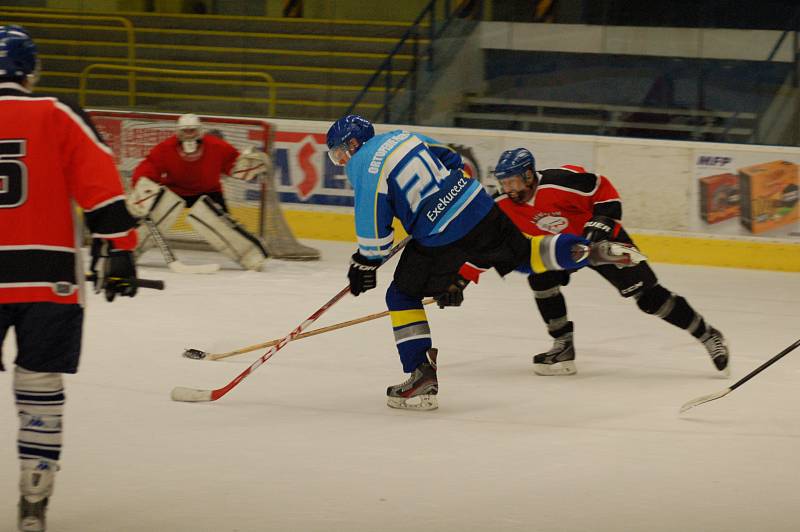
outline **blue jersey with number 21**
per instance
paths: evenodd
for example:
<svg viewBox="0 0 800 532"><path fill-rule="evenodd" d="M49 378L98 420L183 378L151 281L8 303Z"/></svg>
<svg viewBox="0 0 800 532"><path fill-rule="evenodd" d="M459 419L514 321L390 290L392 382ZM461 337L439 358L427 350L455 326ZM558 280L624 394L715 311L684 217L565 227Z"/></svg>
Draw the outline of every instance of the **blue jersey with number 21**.
<svg viewBox="0 0 800 532"><path fill-rule="evenodd" d="M421 244L427 246L442 246L463 238L490 210L495 203L479 183L463 172L461 158L451 152L447 153L448 166L437 156L442 154L439 143L424 135L397 130L376 136L364 143L347 164L346 170L348 179L354 189L356 234L360 253L366 258L383 259L393 244L392 219L398 218L405 230Z"/></svg>

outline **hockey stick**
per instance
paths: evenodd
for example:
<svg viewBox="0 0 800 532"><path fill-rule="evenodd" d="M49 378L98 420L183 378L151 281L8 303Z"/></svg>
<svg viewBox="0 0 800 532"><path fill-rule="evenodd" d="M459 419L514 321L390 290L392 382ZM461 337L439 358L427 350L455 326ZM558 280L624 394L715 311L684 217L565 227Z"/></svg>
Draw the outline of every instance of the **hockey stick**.
<svg viewBox="0 0 800 532"><path fill-rule="evenodd" d="M797 341L761 365L741 379L729 387L721 391L711 394L699 397L687 402L681 406L680 413L684 413L692 408L701 404L715 400L725 396L783 357L795 349L800 345L800 338Z"/></svg>
<svg viewBox="0 0 800 532"><path fill-rule="evenodd" d="M198 349L188 348L183 352L182 356L192 359L199 360L209 360L214 361L254 351L255 350L276 345L282 340L280 339L274 339L269 341L245 347L228 352L215 354L210 353ZM383 311L324 327L319 328L297 335L293 340L297 340L336 330L384 317L389 315L389 311ZM436 301L433 297L422 300L422 305L427 305Z"/></svg>
<svg viewBox="0 0 800 532"><path fill-rule="evenodd" d="M170 270L177 273L188 273L207 274L216 272L220 268L219 264L186 265L177 259L153 220L148 214L143 219L152 237L159 249Z"/></svg>
<svg viewBox="0 0 800 532"><path fill-rule="evenodd" d="M222 397L226 394L288 343L293 340L330 308L351 291L349 284L323 305L292 331L266 352L225 386L212 390L195 389L181 386L173 388L171 395L171 400L185 402L205 402L214 401ZM410 235L392 248L382 264L384 264L411 240Z"/></svg>
<svg viewBox="0 0 800 532"><path fill-rule="evenodd" d="M159 290L165 290L165 285L164 281L160 280L154 280L137 278L132 280L135 285L139 288L145 288ZM86 280L90 282L94 282L98 276L92 273L86 275ZM120 280L123 278L115 277L110 277L109 280Z"/></svg>

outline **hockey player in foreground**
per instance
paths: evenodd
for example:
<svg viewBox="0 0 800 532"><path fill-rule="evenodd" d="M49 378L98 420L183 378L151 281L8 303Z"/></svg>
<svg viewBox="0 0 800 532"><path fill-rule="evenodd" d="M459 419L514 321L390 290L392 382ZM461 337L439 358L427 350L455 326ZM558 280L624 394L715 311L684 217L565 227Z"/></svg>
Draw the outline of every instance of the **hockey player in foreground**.
<svg viewBox="0 0 800 532"><path fill-rule="evenodd" d="M496 203L511 219L522 232L529 235L567 234L582 235L592 242L613 241L633 244L632 240L621 225L622 205L617 191L606 177L588 172L580 166L566 165L560 168L536 171L534 156L525 147L502 152L495 169L495 175L503 193L496 198ZM622 297L634 299L640 309L688 332L703 344L716 368L724 377L729 375L729 352L723 335L703 319L683 297L664 288L647 262L643 261L632 267L622 269L612 265L590 266L616 288ZM554 342L550 351L533 356L534 371L541 376L576 374L573 323L568 319L565 300L559 288L568 284L572 272L568 268L560 271L534 272L527 277L539 311Z"/></svg>
<svg viewBox="0 0 800 532"><path fill-rule="evenodd" d="M408 381L387 388L388 406L395 408L430 410L438 407L437 349L432 347L430 328L422 302L423 296L435 296L440 307L461 305L464 291L469 282L477 282L480 272L493 268L502 276L527 263L535 271L579 268L588 263L627 262L638 260L638 252L622 247L599 246L591 250L586 239L573 235L526 238L496 206L480 184L464 173L462 160L457 153L426 136L398 130L376 136L372 125L359 115L348 115L335 122L327 133L328 156L335 165L344 166L355 197L355 220L358 249L352 257L348 273L351 293L356 296L376 286L376 271L394 242L392 219L398 218L403 227L413 238L403 251L386 296L397 347Z"/></svg>
<svg viewBox="0 0 800 532"><path fill-rule="evenodd" d="M81 249L73 221L75 202L83 208L85 221L93 236L92 269L96 276L95 291L102 291L110 302L118 295L133 297L136 293L136 272L132 252L136 244L135 221L127 211L121 181L110 152L82 110L68 106L54 98L30 94L39 72L36 48L27 31L18 26L0 26L0 219L0 345L11 326L15 329L17 344L13 383L19 417L18 450L21 467L18 527L23 532L45 531L45 513L59 464L65 396L62 373L76 373L80 356L84 297Z"/></svg>
<svg viewBox="0 0 800 532"><path fill-rule="evenodd" d="M204 132L203 124L195 114L183 114L177 121L176 134L156 145L134 170L132 178L132 192L129 198L129 207L132 213L141 218L149 217L162 234L174 225L185 206L190 208L187 219L195 231L214 248L247 269L259 271L268 256L267 250L259 238L249 232L229 214L222 190L221 174L248 181L252 181L267 174L270 161L265 153L252 149L241 152L219 136ZM153 245L153 236L146 223L139 228L139 254Z"/></svg>

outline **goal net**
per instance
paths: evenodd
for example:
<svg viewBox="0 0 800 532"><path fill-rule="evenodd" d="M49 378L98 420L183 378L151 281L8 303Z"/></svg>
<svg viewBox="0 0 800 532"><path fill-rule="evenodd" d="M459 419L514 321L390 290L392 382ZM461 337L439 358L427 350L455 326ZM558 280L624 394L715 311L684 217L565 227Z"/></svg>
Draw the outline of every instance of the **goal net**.
<svg viewBox="0 0 800 532"><path fill-rule="evenodd" d="M274 172L270 172L263 180L248 182L222 175L223 193L231 215L253 234L261 237L272 257L293 260L316 260L321 257L318 250L301 244L296 240L283 215L274 182ZM154 146L175 133L178 114L124 112L118 111L94 110L89 112L96 126L112 150L125 185L129 190L131 176L135 168ZM264 120L201 116L206 132L220 136L240 151L251 146L270 154L272 125ZM201 237L194 232L186 219L186 209L171 229L166 232L165 237L178 247L210 248Z"/></svg>

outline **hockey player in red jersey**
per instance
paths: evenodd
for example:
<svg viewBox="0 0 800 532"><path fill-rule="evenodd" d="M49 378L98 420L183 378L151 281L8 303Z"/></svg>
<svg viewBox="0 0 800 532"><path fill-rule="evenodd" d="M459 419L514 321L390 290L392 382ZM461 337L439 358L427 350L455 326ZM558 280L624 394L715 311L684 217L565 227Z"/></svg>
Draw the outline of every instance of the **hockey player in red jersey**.
<svg viewBox="0 0 800 532"><path fill-rule="evenodd" d="M537 171L533 155L525 147L502 152L495 170L495 175L503 193L496 198L496 203L524 233L529 235L560 234L582 235L592 242L608 240L632 244L632 240L621 224L622 206L618 193L607 177L587 172L582 166L570 165ZM645 260L635 266L623 269L612 265L590 266L618 289L623 297L633 297L639 308L689 332L704 345L717 370L726 377L729 373L729 352L722 334L703 319L683 297L664 288ZM531 273L528 278L538 308L554 341L552 349L533 357L534 371L540 375L567 375L576 373L572 322L568 319L565 300L559 288L568 284L572 271L549 271L542 273Z"/></svg>
<svg viewBox="0 0 800 532"><path fill-rule="evenodd" d="M259 270L268 254L264 244L231 217L223 194L221 176L228 175L242 180L251 181L264 175L270 162L265 153L252 149L241 152L218 135L206 133L198 115L184 113L177 121L176 133L155 146L137 166L132 175L132 193L129 199L130 211L140 217L149 216L161 232L168 230L177 220L184 207L190 208L187 219L194 229L217 250L249 269ZM139 230L140 252L153 244L148 228L143 227Z"/></svg>
<svg viewBox="0 0 800 532"><path fill-rule="evenodd" d="M136 271L131 251L136 245L135 221L127 211L121 181L110 152L83 111L69 106L52 97L40 97L30 93L39 72L36 47L26 30L18 26L0 26L0 346L11 326L15 329L17 344L13 381L19 418L18 451L21 467L18 527L22 531L45 531L45 513L59 462L62 441L61 428L65 400L62 373L76 373L80 355L84 297L80 234L73 221L76 203L83 209L85 221L93 236L92 269L96 276L95 291L103 291L110 302L117 295L133 297L136 293Z"/></svg>

